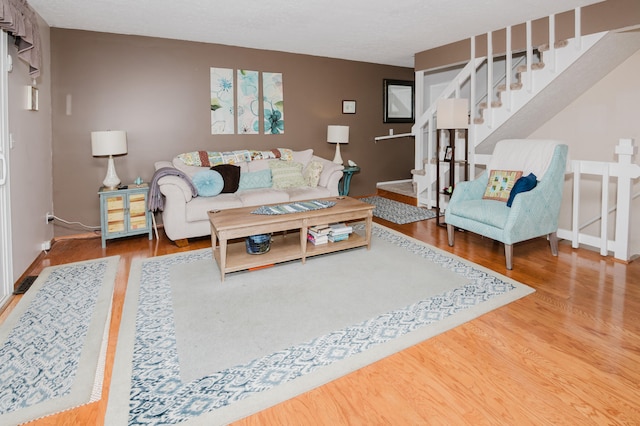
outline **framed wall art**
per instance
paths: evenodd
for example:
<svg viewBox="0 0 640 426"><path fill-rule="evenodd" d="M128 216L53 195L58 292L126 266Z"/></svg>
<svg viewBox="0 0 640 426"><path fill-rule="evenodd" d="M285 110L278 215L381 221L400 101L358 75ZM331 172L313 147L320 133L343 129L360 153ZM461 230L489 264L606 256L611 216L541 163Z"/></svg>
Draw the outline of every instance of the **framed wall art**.
<svg viewBox="0 0 640 426"><path fill-rule="evenodd" d="M410 123L414 122L414 81L383 79L383 123Z"/></svg>
<svg viewBox="0 0 640 426"><path fill-rule="evenodd" d="M342 113L345 114L355 114L356 112L356 101L354 100L343 100L342 103Z"/></svg>

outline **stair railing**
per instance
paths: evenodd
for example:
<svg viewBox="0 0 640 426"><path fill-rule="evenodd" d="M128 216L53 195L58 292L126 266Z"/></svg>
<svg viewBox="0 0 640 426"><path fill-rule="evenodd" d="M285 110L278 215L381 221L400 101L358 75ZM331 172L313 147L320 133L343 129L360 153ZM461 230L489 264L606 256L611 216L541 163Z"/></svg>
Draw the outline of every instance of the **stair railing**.
<svg viewBox="0 0 640 426"><path fill-rule="evenodd" d="M601 256L607 256L609 252L613 252L615 258L622 261L627 262L631 259L629 246L631 207L631 201L639 196L638 194L632 195L632 181L640 177L640 165L632 163L632 157L638 152L633 139L620 139L615 151L618 156L618 162L606 162L575 160L571 162L573 177L572 219L571 229L558 229L557 237L572 241L572 248L577 248L582 244L599 248ZM580 185L584 175L595 175L601 177L602 188L600 216L580 225ZM611 185L610 177L617 177L617 184L616 205L609 209L609 189ZM593 236L580 231L586 227L598 221L600 219L600 236ZM615 232L614 239L609 239L609 215L615 211Z"/></svg>

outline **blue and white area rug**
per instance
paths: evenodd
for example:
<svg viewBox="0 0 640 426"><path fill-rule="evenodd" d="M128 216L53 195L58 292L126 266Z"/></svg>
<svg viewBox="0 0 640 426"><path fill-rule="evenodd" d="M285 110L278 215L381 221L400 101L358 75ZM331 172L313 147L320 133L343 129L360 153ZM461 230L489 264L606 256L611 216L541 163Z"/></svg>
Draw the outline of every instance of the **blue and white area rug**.
<svg viewBox="0 0 640 426"><path fill-rule="evenodd" d="M305 263L291 262L256 271L228 274L223 284L210 249L206 249L137 261L132 265L123 314L105 424L226 424L298 395L470 320L531 293L533 289L385 227L373 224L372 249L361 248L310 258ZM278 249L278 235L272 243L272 252ZM362 225L355 225L357 232L362 232Z"/></svg>
<svg viewBox="0 0 640 426"><path fill-rule="evenodd" d="M434 210L427 209L422 207L412 206L404 203L378 196L372 196L359 199L362 201L374 205L373 216L398 224L403 224L415 222L428 219L435 218L436 214Z"/></svg>
<svg viewBox="0 0 640 426"><path fill-rule="evenodd" d="M97 260L73 263L46 268L19 302L0 328L0 425L11 425L25 422L80 406L100 399L101 395L113 292L119 257L115 256Z"/></svg>

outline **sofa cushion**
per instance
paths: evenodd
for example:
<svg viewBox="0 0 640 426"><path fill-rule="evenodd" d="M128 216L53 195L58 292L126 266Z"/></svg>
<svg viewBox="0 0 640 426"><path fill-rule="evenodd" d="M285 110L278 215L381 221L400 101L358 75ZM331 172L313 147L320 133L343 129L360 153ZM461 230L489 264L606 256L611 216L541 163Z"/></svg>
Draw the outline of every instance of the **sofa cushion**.
<svg viewBox="0 0 640 426"><path fill-rule="evenodd" d="M198 196L211 197L220 194L224 186L224 181L222 176L219 172L212 170L202 170L195 174L192 181L198 192Z"/></svg>
<svg viewBox="0 0 640 426"><path fill-rule="evenodd" d="M331 195L329 189L320 186L311 188L312 187L302 186L304 187L291 188L285 189L289 196L289 201L296 201L314 199L330 197Z"/></svg>
<svg viewBox="0 0 640 426"><path fill-rule="evenodd" d="M186 222L195 222L208 220L208 211L213 210L220 210L243 207L241 200L237 198L235 194L227 193L228 194L222 193L214 197L194 197L188 204L185 212Z"/></svg>
<svg viewBox="0 0 640 426"><path fill-rule="evenodd" d="M334 163L327 160L322 161L323 167L323 171L322 171L318 185L323 187L327 187L329 183L329 180L332 174L336 171L340 171L344 169L343 165Z"/></svg>
<svg viewBox="0 0 640 426"><path fill-rule="evenodd" d="M186 165L179 157L175 157L172 161L172 165L177 169L185 173L191 178L197 173L203 170L208 170L212 168L208 167L192 166ZM247 162L242 162L235 165L240 167L242 171L248 171Z"/></svg>
<svg viewBox="0 0 640 426"><path fill-rule="evenodd" d="M305 182L302 173L302 164L294 161L289 161L271 160L269 163L272 175L273 188L278 189L305 186Z"/></svg>
<svg viewBox="0 0 640 426"><path fill-rule="evenodd" d="M311 160L313 156L313 149L306 149L308 150L298 151L293 151L292 153L293 161L299 162L300 163L305 167L308 165Z"/></svg>
<svg viewBox="0 0 640 426"><path fill-rule="evenodd" d="M289 194L285 191L269 188L263 188L261 189L252 189L238 192L234 195L241 201L244 206L258 206L268 204L280 203L289 201Z"/></svg>
<svg viewBox="0 0 640 426"><path fill-rule="evenodd" d="M269 169L269 162L273 160L264 159L260 159L258 160L254 160L248 163L247 164L247 171L251 172L255 172L267 169Z"/></svg>
<svg viewBox="0 0 640 426"><path fill-rule="evenodd" d="M251 189L264 188L271 188L272 186L271 169L266 169L254 172L246 172L240 174L240 180L238 189L239 191Z"/></svg>
<svg viewBox="0 0 640 426"><path fill-rule="evenodd" d="M233 193L237 191L239 186L240 177L241 171L240 167L235 165L229 164L222 164L211 167L211 169L216 171L220 173L224 181L224 186L221 192L224 193Z"/></svg>
<svg viewBox="0 0 640 426"><path fill-rule="evenodd" d="M507 222L507 218L510 212L510 208L508 208L504 202L491 200L476 199L457 203L453 203L448 206L448 213L463 218L465 218L501 229L503 229Z"/></svg>
<svg viewBox="0 0 640 426"><path fill-rule="evenodd" d="M317 187L318 185L323 168L323 164L318 161L312 161L303 169L303 176L305 180L305 184L310 187Z"/></svg>

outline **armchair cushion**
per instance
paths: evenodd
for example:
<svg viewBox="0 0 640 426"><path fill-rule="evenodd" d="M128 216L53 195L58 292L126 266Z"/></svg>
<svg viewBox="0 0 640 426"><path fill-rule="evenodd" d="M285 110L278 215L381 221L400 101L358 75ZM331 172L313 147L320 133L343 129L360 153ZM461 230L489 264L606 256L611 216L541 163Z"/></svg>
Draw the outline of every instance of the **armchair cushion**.
<svg viewBox="0 0 640 426"><path fill-rule="evenodd" d="M534 173L530 173L529 175L520 177L516 182L513 187L510 193L509 198L507 202L507 207L511 207L514 199L517 194L522 192L526 192L531 190L536 187L537 183L537 179Z"/></svg>
<svg viewBox="0 0 640 426"><path fill-rule="evenodd" d="M515 183L522 175L522 171L504 170L491 170L488 182L483 198L493 200L502 201L506 202L509 198L510 193Z"/></svg>

